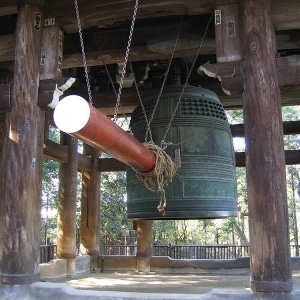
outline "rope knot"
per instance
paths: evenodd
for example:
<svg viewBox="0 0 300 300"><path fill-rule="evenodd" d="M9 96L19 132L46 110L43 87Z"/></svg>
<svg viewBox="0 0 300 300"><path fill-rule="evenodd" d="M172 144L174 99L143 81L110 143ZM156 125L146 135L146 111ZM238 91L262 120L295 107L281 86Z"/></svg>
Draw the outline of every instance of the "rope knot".
<svg viewBox="0 0 300 300"><path fill-rule="evenodd" d="M151 191L157 191L160 195L160 202L157 207L157 209L163 216L166 215L165 210L166 204L165 187L171 182L173 177L176 173L177 169L175 164L172 160L170 156L161 148L157 145L152 142L148 142L143 144L155 154L156 160L155 168L150 172L146 173L135 170L138 179L144 183L145 187Z"/></svg>

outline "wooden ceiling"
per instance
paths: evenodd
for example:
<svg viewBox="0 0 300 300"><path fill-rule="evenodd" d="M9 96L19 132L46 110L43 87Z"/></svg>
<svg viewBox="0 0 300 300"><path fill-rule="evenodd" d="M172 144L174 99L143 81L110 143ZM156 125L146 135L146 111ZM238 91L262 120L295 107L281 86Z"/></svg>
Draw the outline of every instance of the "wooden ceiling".
<svg viewBox="0 0 300 300"><path fill-rule="evenodd" d="M142 96L151 88L159 87L165 74L182 18L181 32L174 55L176 62L190 67L195 57L206 26L214 9L215 5L234 3L234 0L184 0L164 1L140 0L129 57ZM116 97L109 81L109 75L117 88L116 77L119 73L117 63L124 63L125 51L128 38L135 1L131 0L107 1L109 0L95 1L78 0L78 4L83 32L83 39L93 94L93 103L108 115L112 115ZM44 3L46 17L53 18L59 23L64 33L63 76L75 76L85 82L74 0L30 0L26 3L39 4ZM272 0L271 11L277 41L278 57L300 55L300 12L298 0ZM199 70L200 66L208 62L212 63L216 62L216 48L214 20L209 25L205 39L190 79L191 85L199 85L215 91L219 96L225 108L230 109L242 108L242 97L240 91L230 96L224 94L218 79L209 77ZM16 21L17 23L17 0L1 0L0 5L0 74L9 74L13 69ZM300 85L281 87L283 105L300 105ZM121 102L125 113L130 113L138 102L137 92L134 87L123 89ZM298 67L300 62L296 60ZM147 65L150 69L146 70Z"/></svg>

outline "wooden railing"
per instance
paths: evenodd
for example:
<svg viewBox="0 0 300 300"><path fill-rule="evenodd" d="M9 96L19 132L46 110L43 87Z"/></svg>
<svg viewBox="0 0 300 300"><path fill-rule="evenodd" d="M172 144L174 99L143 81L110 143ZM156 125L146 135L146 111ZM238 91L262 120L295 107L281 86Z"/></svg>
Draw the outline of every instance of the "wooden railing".
<svg viewBox="0 0 300 300"><path fill-rule="evenodd" d="M46 263L50 261L51 260L55 259L56 255L57 246L52 244L48 244L50 245L40 245L40 263Z"/></svg>
<svg viewBox="0 0 300 300"><path fill-rule="evenodd" d="M153 256L168 256L174 259L235 259L242 256L249 256L249 246L243 246L221 245L211 246L189 245L154 245L152 252ZM100 248L100 255L135 255L136 251L136 246L134 245L129 246L119 245L101 245Z"/></svg>
<svg viewBox="0 0 300 300"><path fill-rule="evenodd" d="M202 245L174 245L170 244L168 245L154 245L152 252L153 256L168 256L173 259L235 259L239 257L248 256L250 250L248 245L216 245L212 246ZM123 255L125 256L136 255L136 245L100 245L100 255ZM50 245L40 245L40 262L44 263L48 262L56 257L56 245ZM291 245L291 257L295 257L299 256L300 249L300 245Z"/></svg>

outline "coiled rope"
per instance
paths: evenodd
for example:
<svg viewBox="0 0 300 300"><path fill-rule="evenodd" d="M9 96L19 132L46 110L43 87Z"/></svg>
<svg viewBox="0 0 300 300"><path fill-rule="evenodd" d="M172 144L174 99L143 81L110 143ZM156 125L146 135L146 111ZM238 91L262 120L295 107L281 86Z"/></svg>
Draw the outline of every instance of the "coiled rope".
<svg viewBox="0 0 300 300"><path fill-rule="evenodd" d="M145 187L151 191L159 192L160 196L160 201L156 209L164 216L166 215L165 211L166 203L165 187L171 182L174 175L176 174L177 168L175 164L172 160L170 156L160 147L152 142L147 142L143 145L151 150L156 156L156 164L154 170L150 172L146 173L135 170L138 179L144 183Z"/></svg>

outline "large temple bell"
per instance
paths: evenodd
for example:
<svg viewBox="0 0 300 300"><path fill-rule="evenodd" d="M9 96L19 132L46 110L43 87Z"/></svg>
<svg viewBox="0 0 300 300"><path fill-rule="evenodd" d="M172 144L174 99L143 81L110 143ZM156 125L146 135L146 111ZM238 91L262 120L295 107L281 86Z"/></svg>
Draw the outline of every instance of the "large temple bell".
<svg viewBox="0 0 300 300"><path fill-rule="evenodd" d="M167 203L164 216L156 210L160 199L158 193L150 191L138 180L134 170L129 167L127 173L127 219L202 219L232 217L237 215L237 202L235 160L231 131L225 112L216 94L209 90L197 87L187 86L184 91L178 109L170 127L166 141L169 143L166 151L174 160L178 160L181 164L171 182L165 189ZM161 97L151 124L151 129L154 143L160 145L182 91L182 84L166 87ZM146 120L141 105L134 110L131 120L131 129L134 135L139 141L144 142L147 128ZM144 99L144 105L146 114L149 120L157 100L157 92Z"/></svg>

